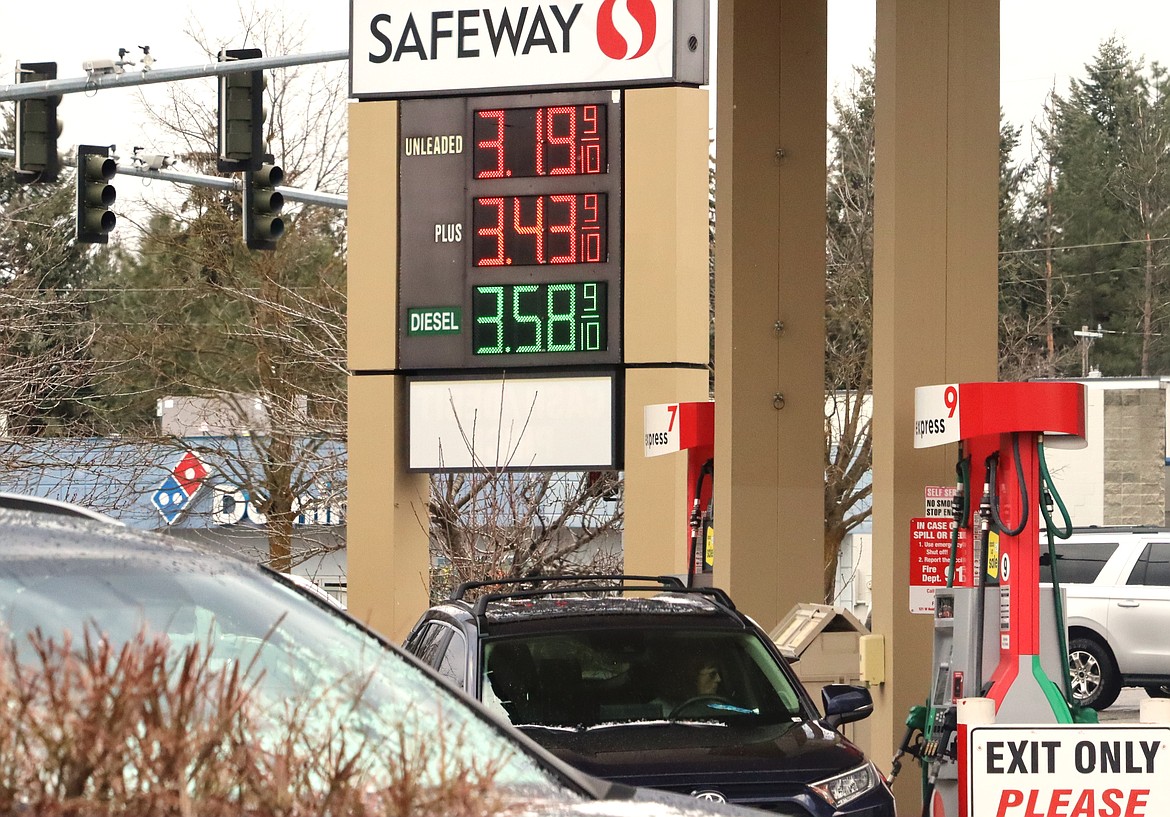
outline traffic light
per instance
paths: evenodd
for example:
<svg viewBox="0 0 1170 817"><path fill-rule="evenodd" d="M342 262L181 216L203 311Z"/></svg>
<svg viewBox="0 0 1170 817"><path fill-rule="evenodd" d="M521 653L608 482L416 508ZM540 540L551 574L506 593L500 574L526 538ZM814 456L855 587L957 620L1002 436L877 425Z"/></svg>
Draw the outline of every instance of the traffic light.
<svg viewBox="0 0 1170 817"><path fill-rule="evenodd" d="M15 125L16 137L14 178L21 183L53 182L57 180L59 169L57 142L61 128L57 118L57 109L60 96L49 95L17 100ZM55 80L57 75L56 62L28 63L17 62L16 79L18 84L22 83Z"/></svg>
<svg viewBox="0 0 1170 817"><path fill-rule="evenodd" d="M244 241L247 247L254 250L274 250L285 229L284 221L280 216L283 205L283 195L275 189L283 180L283 170L274 164L272 155L265 155L259 169L244 173L243 226Z"/></svg>
<svg viewBox="0 0 1170 817"><path fill-rule="evenodd" d="M109 182L117 172L116 160L110 156L111 148L107 146L79 145L77 151L77 188L76 237L77 243L108 243L108 234L116 225L116 214L109 209L116 199L116 189Z"/></svg>
<svg viewBox="0 0 1170 817"><path fill-rule="evenodd" d="M219 75L217 170L224 172L258 170L263 159L263 127L264 121L263 94L265 83L263 72L259 70ZM262 57L261 49L227 49L219 53L219 61L255 59Z"/></svg>

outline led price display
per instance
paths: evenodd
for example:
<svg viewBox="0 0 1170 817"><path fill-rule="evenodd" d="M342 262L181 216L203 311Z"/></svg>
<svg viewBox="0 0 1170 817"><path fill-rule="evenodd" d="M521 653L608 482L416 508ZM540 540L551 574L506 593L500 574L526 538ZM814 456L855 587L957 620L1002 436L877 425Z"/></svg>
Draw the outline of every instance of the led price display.
<svg viewBox="0 0 1170 817"><path fill-rule="evenodd" d="M499 179L517 177L564 176L606 173L608 168L607 149L607 107L597 104L528 108L504 108L475 111L473 122L473 172L476 179Z"/></svg>
<svg viewBox="0 0 1170 817"><path fill-rule="evenodd" d="M595 352L607 349L607 286L605 282L590 281L541 284L514 284L475 286L472 299L472 350L475 355L527 354L555 352Z"/></svg>
<svg viewBox="0 0 1170 817"><path fill-rule="evenodd" d="M472 229L473 265L477 267L596 263L606 261L606 195L597 193L529 196L504 196L477 198L473 202Z"/></svg>
<svg viewBox="0 0 1170 817"><path fill-rule="evenodd" d="M402 100L399 106L398 161L398 366L405 371L554 366L610 366L622 363L623 165L623 98L619 91L576 91Z"/></svg>

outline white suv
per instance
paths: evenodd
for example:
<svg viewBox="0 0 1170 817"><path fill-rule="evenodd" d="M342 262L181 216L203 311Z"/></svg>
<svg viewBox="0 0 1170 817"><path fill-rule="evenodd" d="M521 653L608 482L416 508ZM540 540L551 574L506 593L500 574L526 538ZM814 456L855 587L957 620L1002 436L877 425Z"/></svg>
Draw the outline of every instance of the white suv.
<svg viewBox="0 0 1170 817"><path fill-rule="evenodd" d="M1074 698L1079 704L1101 710L1114 703L1122 686L1141 686L1153 697L1170 697L1170 531L1150 528L1112 527L1077 528L1068 540L1056 540L1057 578L1066 592L1065 615L1068 627L1070 668ZM1044 534L1041 538L1041 582L1051 582L1052 572Z"/></svg>

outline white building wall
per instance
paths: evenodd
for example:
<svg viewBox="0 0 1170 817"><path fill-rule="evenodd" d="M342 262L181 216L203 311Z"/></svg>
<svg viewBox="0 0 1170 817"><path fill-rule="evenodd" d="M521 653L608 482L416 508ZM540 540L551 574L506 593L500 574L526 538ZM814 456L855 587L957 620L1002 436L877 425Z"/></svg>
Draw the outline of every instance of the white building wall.
<svg viewBox="0 0 1170 817"><path fill-rule="evenodd" d="M850 533L842 542L838 565L835 603L848 608L860 621L865 621L868 616L871 602L872 552L872 535L868 533Z"/></svg>
<svg viewBox="0 0 1170 817"><path fill-rule="evenodd" d="M1064 502L1073 524L1079 526L1103 524L1104 516L1104 389L1088 385L1086 389L1086 444L1076 448L1063 447L1059 437L1046 437L1045 442L1046 460L1056 488Z"/></svg>
<svg viewBox="0 0 1170 817"><path fill-rule="evenodd" d="M1048 437L1045 441L1046 459L1055 484L1075 526L1121 524L1126 516L1122 510L1139 510L1134 503L1144 505L1153 500L1140 494L1129 495L1143 486L1150 488L1150 493L1165 496L1162 485L1146 486L1150 467L1164 469L1170 420L1154 421L1156 429L1149 429L1148 414L1143 414L1138 400L1131 406L1123 396L1121 406L1116 399L1110 411L1106 411L1106 394L1121 390L1138 391L1167 388L1170 383L1166 378L1088 378L1081 381L1086 386L1086 444L1078 448L1063 447L1059 437ZM1111 449L1106 445L1109 436L1115 437ZM1142 485L1133 484L1136 478ZM1157 501L1164 505L1164 497ZM1107 429L1106 422L1114 425Z"/></svg>

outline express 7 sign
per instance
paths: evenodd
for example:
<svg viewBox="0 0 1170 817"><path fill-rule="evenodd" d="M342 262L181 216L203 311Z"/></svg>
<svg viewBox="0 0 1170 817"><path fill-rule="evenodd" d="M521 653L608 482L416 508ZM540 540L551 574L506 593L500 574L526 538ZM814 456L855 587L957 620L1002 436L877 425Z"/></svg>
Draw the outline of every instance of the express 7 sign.
<svg viewBox="0 0 1170 817"><path fill-rule="evenodd" d="M644 453L648 458L695 447L712 445L714 440L714 403L707 401L649 405L644 407Z"/></svg>

